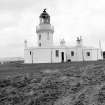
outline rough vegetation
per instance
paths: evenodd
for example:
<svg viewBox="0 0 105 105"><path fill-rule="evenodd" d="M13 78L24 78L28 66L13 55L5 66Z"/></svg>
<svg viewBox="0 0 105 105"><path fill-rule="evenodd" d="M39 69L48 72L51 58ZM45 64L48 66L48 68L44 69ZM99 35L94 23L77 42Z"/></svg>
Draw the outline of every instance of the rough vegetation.
<svg viewBox="0 0 105 105"><path fill-rule="evenodd" d="M18 74L17 76L13 76L6 78L1 79L0 82L0 105L105 105L105 68L104 61L99 61L101 62L83 63L79 63L71 65L67 68L63 69L50 70L42 70L38 72Z"/></svg>

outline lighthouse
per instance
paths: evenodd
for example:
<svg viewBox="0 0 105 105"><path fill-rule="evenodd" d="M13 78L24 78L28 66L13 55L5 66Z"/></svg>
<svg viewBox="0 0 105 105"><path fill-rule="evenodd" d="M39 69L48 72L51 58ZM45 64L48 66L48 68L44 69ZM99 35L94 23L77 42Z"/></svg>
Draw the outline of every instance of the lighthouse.
<svg viewBox="0 0 105 105"><path fill-rule="evenodd" d="M36 30L38 41L38 47L52 47L53 45L53 38L54 28L50 23L50 16L46 11L46 10L45 8L41 14L40 13L39 20L40 22L38 26L36 26Z"/></svg>
<svg viewBox="0 0 105 105"><path fill-rule="evenodd" d="M81 36L76 38L78 39L76 40L77 44L76 46L68 46L65 44L65 40L63 38L60 42L60 45L54 45L53 42L54 27L51 25L50 20L50 16L47 12L45 8L39 16L39 23L36 27L37 41L37 46L33 46L31 47L27 46L27 42L25 39L24 44L24 63L30 63L28 64L39 63L56 63L72 61L93 61L102 59L101 52L100 54L100 49L98 48L84 46L82 43L82 39Z"/></svg>

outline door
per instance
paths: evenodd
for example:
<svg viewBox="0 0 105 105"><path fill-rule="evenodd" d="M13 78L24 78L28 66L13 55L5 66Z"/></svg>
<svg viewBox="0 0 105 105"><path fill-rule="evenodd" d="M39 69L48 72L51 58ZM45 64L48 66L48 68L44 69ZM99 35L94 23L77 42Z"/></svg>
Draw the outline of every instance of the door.
<svg viewBox="0 0 105 105"><path fill-rule="evenodd" d="M64 52L61 52L61 62L64 62Z"/></svg>

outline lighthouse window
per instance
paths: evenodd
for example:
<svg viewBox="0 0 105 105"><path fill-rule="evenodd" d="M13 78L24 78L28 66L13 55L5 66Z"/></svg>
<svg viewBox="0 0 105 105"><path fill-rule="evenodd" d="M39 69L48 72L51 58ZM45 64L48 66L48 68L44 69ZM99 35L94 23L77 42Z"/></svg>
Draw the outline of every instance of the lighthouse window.
<svg viewBox="0 0 105 105"><path fill-rule="evenodd" d="M71 51L71 56L74 56L74 51Z"/></svg>
<svg viewBox="0 0 105 105"><path fill-rule="evenodd" d="M30 54L31 56L31 52L30 50Z"/></svg>
<svg viewBox="0 0 105 105"><path fill-rule="evenodd" d="M56 50L56 57L59 57L59 50Z"/></svg>
<svg viewBox="0 0 105 105"><path fill-rule="evenodd" d="M39 43L39 46L41 46L41 43Z"/></svg>
<svg viewBox="0 0 105 105"><path fill-rule="evenodd" d="M41 34L39 34L39 40L41 40Z"/></svg>
<svg viewBox="0 0 105 105"><path fill-rule="evenodd" d="M90 52L87 52L87 56L90 56Z"/></svg>

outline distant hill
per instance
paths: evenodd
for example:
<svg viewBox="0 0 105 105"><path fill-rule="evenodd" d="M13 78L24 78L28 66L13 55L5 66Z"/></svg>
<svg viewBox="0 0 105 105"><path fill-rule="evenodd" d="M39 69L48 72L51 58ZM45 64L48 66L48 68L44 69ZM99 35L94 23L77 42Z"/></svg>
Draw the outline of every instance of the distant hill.
<svg viewBox="0 0 105 105"><path fill-rule="evenodd" d="M20 61L24 61L24 58L20 57L3 57L5 58L0 58L0 63L4 63L15 62Z"/></svg>

